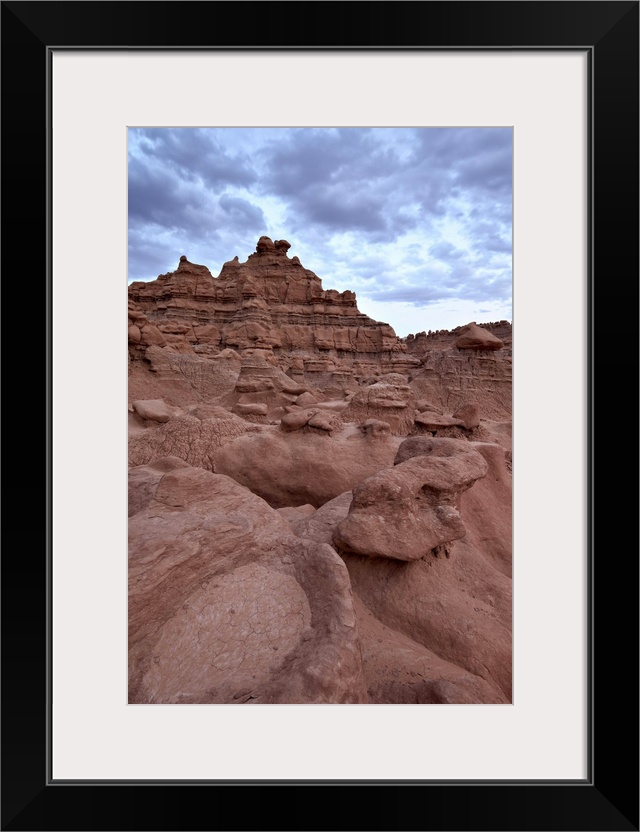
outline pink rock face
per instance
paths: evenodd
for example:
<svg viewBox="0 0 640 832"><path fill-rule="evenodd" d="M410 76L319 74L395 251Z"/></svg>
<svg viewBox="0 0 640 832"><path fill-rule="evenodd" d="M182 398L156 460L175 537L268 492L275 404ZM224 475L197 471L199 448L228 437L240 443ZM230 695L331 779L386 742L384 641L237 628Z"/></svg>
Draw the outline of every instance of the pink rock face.
<svg viewBox="0 0 640 832"><path fill-rule="evenodd" d="M220 447L245 433L248 427L245 421L222 408L202 405L194 407L165 424L154 426L129 437L129 465L134 466L145 465L163 457L170 456L178 457L189 464L209 470L213 470L213 460L216 452Z"/></svg>
<svg viewBox="0 0 640 832"><path fill-rule="evenodd" d="M360 482L383 468L392 466L399 441L390 436L366 437L359 432L340 434L304 426L290 432L275 426L267 426L257 431L248 433L220 446L214 455L214 469L233 478L263 498L275 508L308 504L318 507L344 491L352 489ZM309 411L302 411L301 422Z"/></svg>
<svg viewBox="0 0 640 832"><path fill-rule="evenodd" d="M466 430L470 430L479 426L480 424L480 412L478 406L473 403L466 403L457 408L453 415L454 418L462 421Z"/></svg>
<svg viewBox="0 0 640 832"><path fill-rule="evenodd" d="M429 451L378 473L356 486L348 515L336 528L333 539L340 550L375 557L383 557L406 561L420 559L432 554L448 554L445 545L464 536L465 528L455 504L461 492L469 488L478 479L485 476L488 468L481 455L463 443L432 446Z"/></svg>
<svg viewBox="0 0 640 832"><path fill-rule="evenodd" d="M450 559L429 557L409 562L382 557L371 558L358 554L341 553L349 571L362 650L363 664L370 702L457 703L502 703L511 701L511 539L510 476L505 465L504 451L497 445L420 437L405 440L397 459L411 459L422 453L455 453L455 446L465 445L482 455L489 471L486 476L477 480L459 499L466 535L454 543ZM336 528L347 518L353 497L350 491L331 500L308 517L294 521L293 528L299 536L321 543L332 542Z"/></svg>
<svg viewBox="0 0 640 832"><path fill-rule="evenodd" d="M415 398L407 384L390 384L382 382L378 382L365 387L357 392L342 415L345 421L362 422L372 419L386 422L389 426L390 432L394 435L402 436L410 433L414 422L415 412Z"/></svg>
<svg viewBox="0 0 640 832"><path fill-rule="evenodd" d="M271 352L284 370L290 351L303 351L305 355L332 359L345 366L335 367L341 373L362 361L389 369L411 366L420 362L408 356L406 348L390 326L372 320L358 310L354 293L323 289L321 279L301 265L298 257L288 258L290 242L262 236L253 252L244 263L236 258L224 264L219 276L214 278L207 268L181 258L176 270L160 276L154 281L132 283L129 288L130 308L130 352L134 361L143 360L147 346L164 346L173 351L198 355L210 348L214 354L229 348L240 351L258 348ZM329 372L323 382L329 389L333 385ZM309 367L310 381L317 368ZM302 375L308 374L303 360Z"/></svg>
<svg viewBox="0 0 640 832"><path fill-rule="evenodd" d="M460 419L454 418L449 416L438 414L432 411L425 411L415 415L415 424L423 427L429 431L436 431L443 428L452 427L465 427L465 423Z"/></svg>
<svg viewBox="0 0 640 832"><path fill-rule="evenodd" d="M362 702L367 700L349 582L345 566L332 548L293 536L289 524L265 503L232 480L197 469L161 462L146 470L133 469L132 490L144 488L143 506L129 520L129 702L134 703L299 703Z"/></svg>
<svg viewBox="0 0 640 832"><path fill-rule="evenodd" d="M359 313L354 292L324 289L320 278L288 254L290 243L263 236L243 263L237 256L225 263L218 277L182 254L173 272L129 286L128 320L129 530L129 695L131 703L425 703L507 703L511 694L511 325L504 321L398 338L391 327Z"/></svg>

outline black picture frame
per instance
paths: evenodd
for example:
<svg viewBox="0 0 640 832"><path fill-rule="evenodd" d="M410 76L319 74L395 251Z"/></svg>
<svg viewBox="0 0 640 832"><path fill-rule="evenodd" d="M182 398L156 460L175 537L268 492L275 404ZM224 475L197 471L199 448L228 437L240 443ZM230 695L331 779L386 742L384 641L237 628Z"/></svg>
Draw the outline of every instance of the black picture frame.
<svg viewBox="0 0 640 832"><path fill-rule="evenodd" d="M17 499L17 517L26 496L46 522L40 535L10 520L2 568L3 633L2 830L322 829L453 830L638 830L638 548L627 541L635 514L619 478L620 460L637 459L637 406L627 393L638 376L638 2L480 2L6 2L2 2L3 216L3 287L11 310L23 308L25 295L45 343L27 336L10 344L21 366L19 397L10 396L10 406L23 409L26 387L41 390L48 429L32 434L21 469L9 490ZM248 48L583 49L590 61L589 302L589 647L590 661L588 775L586 781L408 781L233 782L56 782L49 779L51 498L51 301L48 139L50 132L50 56L55 48ZM619 441L611 428L625 423L624 415L631 413L631 432ZM23 384L25 360L30 377L38 382Z"/></svg>

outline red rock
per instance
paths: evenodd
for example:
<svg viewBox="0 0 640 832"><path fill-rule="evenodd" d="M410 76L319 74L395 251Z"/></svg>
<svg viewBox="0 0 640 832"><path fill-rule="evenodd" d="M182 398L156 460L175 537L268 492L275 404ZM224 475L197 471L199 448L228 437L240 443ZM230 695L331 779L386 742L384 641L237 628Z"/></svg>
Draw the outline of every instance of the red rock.
<svg viewBox="0 0 640 832"><path fill-rule="evenodd" d="M432 431L437 431L438 429L452 427L464 427L465 423L461 419L457 419L450 416L442 415L436 413L432 411L426 411L415 415L415 423L422 426L427 430Z"/></svg>
<svg viewBox="0 0 640 832"><path fill-rule="evenodd" d="M260 499L228 478L188 467L170 470L159 477L152 500L129 519L129 703L351 703L367 702L349 580L343 563L331 547L295 537L288 523ZM142 482L150 490L144 475L133 487ZM157 468L148 473L155 478Z"/></svg>
<svg viewBox="0 0 640 832"><path fill-rule="evenodd" d="M240 418L221 408L209 407L176 416L167 423L151 427L137 435L129 437L129 465L134 466L145 465L167 456L177 457L192 465L212 470L216 450L226 443L242 435L247 431L248 425Z"/></svg>
<svg viewBox="0 0 640 832"><path fill-rule="evenodd" d="M414 422L415 410L415 398L408 385L394 385L376 382L357 392L343 413L344 421L362 422L371 419L388 422L392 435L407 435L411 430Z"/></svg>
<svg viewBox="0 0 640 832"><path fill-rule="evenodd" d="M511 328L507 321L397 338L391 327L359 313L354 292L324 289L320 279L289 254L289 242L263 237L244 263L237 257L225 263L218 277L182 256L175 271L129 287L129 401L141 407L129 406L130 516L130 701L187 703L234 702L506 703L511 694Z"/></svg>
<svg viewBox="0 0 640 832"><path fill-rule="evenodd" d="M332 433L335 431L339 431L342 427L342 421L336 413L318 411L311 417L307 423L308 427L317 429L328 433Z"/></svg>
<svg viewBox="0 0 640 832"><path fill-rule="evenodd" d="M397 440L390 436L369 438L358 432L352 435L326 434L318 430L306 429L290 432L267 426L258 432L248 433L230 442L225 442L214 452L214 470L232 477L268 502L275 508L308 504L318 507L339 494L351 489L363 480L383 468L391 466L397 450Z"/></svg>
<svg viewBox="0 0 640 832"><path fill-rule="evenodd" d="M215 279L207 268L181 259L176 271L161 275L154 281L132 283L129 288L131 307L148 318L149 324L157 329L142 345L162 344L179 351L191 351L197 346L210 346L222 351L226 348L280 350L277 359L284 365L286 351L301 350L308 356L332 357L347 365L341 372L347 371L360 360L379 367L386 365L388 369L404 368L420 362L407 354L406 347L387 324L378 323L359 312L354 293L323 289L321 280L311 271L302 267L298 258L288 258L289 243L284 240L273 242L264 235L258 242L255 252L242 264L237 258L224 264L219 276ZM187 332L173 332L169 342L159 339L159 324L178 321L191 325ZM330 389L332 383L330 371L325 381ZM134 361L143 357L144 352L133 354ZM316 371L309 367L310 376Z"/></svg>
<svg viewBox="0 0 640 832"><path fill-rule="evenodd" d="M475 323L471 323L460 329L460 334L454 345L459 349L488 350L498 350L504 348L504 343L489 331L480 327Z"/></svg>
<svg viewBox="0 0 640 832"><path fill-rule="evenodd" d="M131 324L128 328L128 336L129 342L136 344L141 341L141 333L139 328L136 324Z"/></svg>
<svg viewBox="0 0 640 832"><path fill-rule="evenodd" d="M297 431L304 427L309 421L318 411L314 408L300 410L296 410L285 415L281 419L280 424L282 431Z"/></svg>
<svg viewBox="0 0 640 832"><path fill-rule="evenodd" d="M478 406L473 403L466 403L457 408L453 415L454 418L462 420L466 429L470 430L479 426L480 424L480 412Z"/></svg>
<svg viewBox="0 0 640 832"><path fill-rule="evenodd" d="M304 392L304 393L298 396L296 400L296 405L304 407L317 404L318 402L315 396L308 392Z"/></svg>
<svg viewBox="0 0 640 832"><path fill-rule="evenodd" d="M316 511L315 507L308 504L302 506L278 508L276 511L289 522L292 523L309 516Z"/></svg>
<svg viewBox="0 0 640 832"><path fill-rule="evenodd" d="M374 557L385 557L400 560L412 560L423 558L444 545L465 536L465 528L455 504L459 494L487 473L488 467L481 455L464 443L459 443L459 447L451 445L437 446L429 453L417 456L378 473L356 486L348 515L337 527L334 533L334 541L341 550Z"/></svg>
<svg viewBox="0 0 640 832"><path fill-rule="evenodd" d="M172 409L160 398L155 400L137 400L132 403L133 410L143 419L155 422L162 423L168 422L174 414Z"/></svg>
<svg viewBox="0 0 640 832"><path fill-rule="evenodd" d="M368 419L359 426L364 435L369 437L384 436L390 434L390 426L388 422L374 419Z"/></svg>

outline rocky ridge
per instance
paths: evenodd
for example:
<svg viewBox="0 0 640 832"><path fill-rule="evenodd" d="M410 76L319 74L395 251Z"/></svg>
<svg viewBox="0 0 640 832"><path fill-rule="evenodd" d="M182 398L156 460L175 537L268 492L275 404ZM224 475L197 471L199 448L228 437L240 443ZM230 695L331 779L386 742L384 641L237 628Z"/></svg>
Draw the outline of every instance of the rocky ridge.
<svg viewBox="0 0 640 832"><path fill-rule="evenodd" d="M511 327L507 322L459 327L451 331L397 338L391 327L359 313L354 293L324 290L319 277L288 256L289 242L261 237L253 255L225 263L218 277L182 256L176 271L129 286L129 640L129 698L137 703L505 703L511 698Z"/></svg>

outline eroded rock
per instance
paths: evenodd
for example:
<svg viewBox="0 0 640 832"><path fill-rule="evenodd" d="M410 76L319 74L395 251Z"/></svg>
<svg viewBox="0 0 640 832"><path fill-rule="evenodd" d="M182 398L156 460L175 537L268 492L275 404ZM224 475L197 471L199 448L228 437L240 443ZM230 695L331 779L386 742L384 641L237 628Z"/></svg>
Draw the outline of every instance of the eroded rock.
<svg viewBox="0 0 640 832"><path fill-rule="evenodd" d="M129 703L351 703L367 702L349 580L345 566L331 547L300 539L292 533L289 524L260 499L229 478L190 467L178 467L160 475L151 501L129 520ZM133 475L133 491L158 474L158 468Z"/></svg>
<svg viewBox="0 0 640 832"><path fill-rule="evenodd" d="M461 492L471 487L476 480L486 475L488 467L481 455L463 443L433 444L430 450L396 465L391 469L383 470L356 486L348 515L336 528L333 539L339 549L373 557L385 557L400 560L417 560L432 553L447 554L449 550L440 548L464 536L465 529L455 502Z"/></svg>

